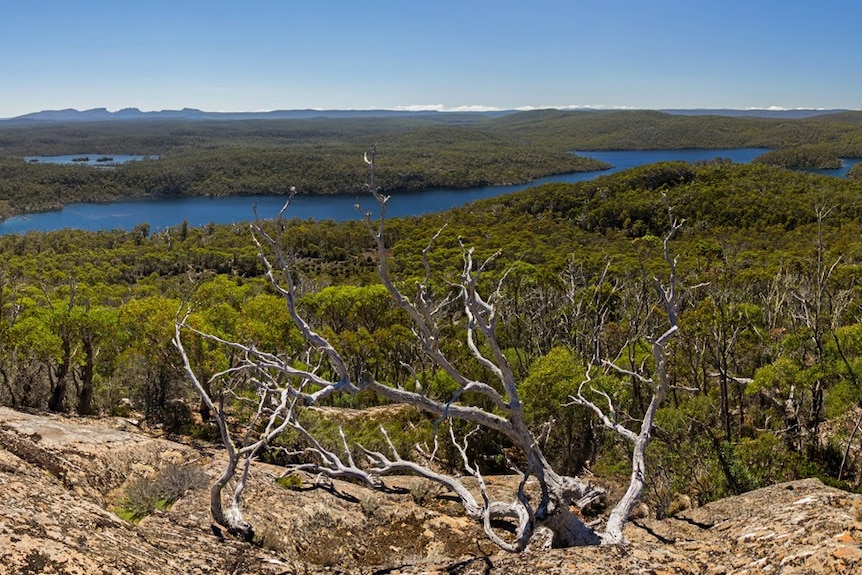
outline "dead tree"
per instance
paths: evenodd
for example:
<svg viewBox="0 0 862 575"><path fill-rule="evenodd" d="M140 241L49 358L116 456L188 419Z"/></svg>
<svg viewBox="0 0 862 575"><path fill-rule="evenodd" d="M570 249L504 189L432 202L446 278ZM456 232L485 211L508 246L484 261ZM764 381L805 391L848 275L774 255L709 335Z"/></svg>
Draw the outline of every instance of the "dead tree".
<svg viewBox="0 0 862 575"><path fill-rule="evenodd" d="M475 262L473 249L463 248L463 265L460 275L443 297L436 297L430 285L431 271L427 256L439 233L422 253L426 275L409 298L390 275L384 229L388 198L376 187L373 152L365 157L370 169L370 191L381 211L375 224L368 212L365 219L376 243L379 276L394 302L409 315L415 335L426 357L458 384L452 397L438 399L426 394L416 377L415 390L378 381L368 374L356 380L341 353L306 321L297 308L297 288L292 257L283 250L284 213L289 207L292 194L279 214L275 233L268 233L259 222L252 223L252 234L272 286L283 298L290 316L308 345L310 356L301 358L279 357L250 345L227 341L196 331L185 318L177 322L174 343L183 358L187 374L213 414L228 452L228 467L212 488L211 507L214 520L233 532L248 535L253 529L242 517L240 499L251 460L282 431L292 429L304 439L315 461L292 467L324 475L359 480L372 487L381 487L384 475L412 474L439 484L456 495L467 514L483 525L487 536L506 551L522 551L539 531L545 542L558 547L601 543L597 534L569 509L572 504L583 509L603 495L603 490L578 478L559 475L546 460L537 437L527 426L515 376L497 338L497 323L500 315L501 281L489 296L483 297L476 285L488 262ZM511 501L494 500L488 492L479 465L468 456L467 437L458 438L449 424L450 438L459 453L464 472L478 484L478 497L460 477L435 472L429 465L403 459L382 429L390 454L360 448L366 459L364 466L357 465L342 432L343 456L325 447L301 426L297 411L336 394L352 394L367 390L394 404L409 405L435 417L439 423L457 421L496 431L521 452L520 484ZM214 402L205 389L216 389L215 380L241 376L256 389L260 400L243 442L236 442L226 421L224 402ZM183 332L190 332L239 351L243 361L212 378L209 386L198 380L184 347ZM467 319L465 342L473 360L495 379L493 383L472 379L449 358L442 347L438 319L452 305L457 305ZM491 525L501 519L515 522L514 536L502 537ZM222 491L232 480L236 486L227 511L223 510ZM525 484L530 477L538 483L538 493L528 496ZM494 408L484 409L469 399L479 397Z"/></svg>
<svg viewBox="0 0 862 575"><path fill-rule="evenodd" d="M669 242L683 223L671 218L671 227L663 242L663 258L670 268L669 276L666 284L657 278L653 279L659 298L659 304L666 312L668 327L658 337L649 337L654 365L654 376L647 376L645 372L624 369L611 360L595 358L595 362L606 370L638 380L640 384L651 390L651 398L636 432L623 424L617 407L609 395L592 385L591 368L587 370L586 377L579 387L577 395L570 397L572 404L584 406L593 411L604 426L612 430L631 444L631 473L628 488L611 512L601 536L603 544L624 544L623 527L640 499L646 484L646 452L651 436L657 412L671 387L667 371L668 343L678 331L679 298L676 283L676 260L670 257ZM590 397L584 393L589 385ZM602 406L593 398L601 398Z"/></svg>

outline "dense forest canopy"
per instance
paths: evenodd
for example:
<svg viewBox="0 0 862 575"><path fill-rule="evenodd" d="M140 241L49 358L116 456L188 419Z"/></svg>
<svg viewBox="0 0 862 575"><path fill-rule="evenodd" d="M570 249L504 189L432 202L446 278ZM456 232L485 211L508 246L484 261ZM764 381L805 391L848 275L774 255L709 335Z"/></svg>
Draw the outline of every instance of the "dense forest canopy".
<svg viewBox="0 0 862 575"><path fill-rule="evenodd" d="M573 150L763 147L776 149L759 161L787 167L829 167L842 158L862 157L862 124L859 113L826 114L804 119L778 119L675 115L649 111L577 112L543 110L490 117L477 114L434 114L404 117L319 118L286 120L154 120L62 123L0 124L0 218L29 211L55 209L70 202L103 201L155 195L220 195L282 193L293 186L307 194L352 193L362 184L362 171L355 161L355 150L377 146L381 157L380 177L388 189L464 188L483 185L520 183L559 173L601 169L603 164L571 154ZM105 155L131 154L161 158L107 168L24 162L24 157L81 153Z"/></svg>
<svg viewBox="0 0 862 575"><path fill-rule="evenodd" d="M421 126L381 123L383 128L371 122L354 129L349 121L302 127L295 122L262 126L255 122L191 123L188 128L177 124L123 123L124 130L112 124L53 128L50 136L24 131L25 141L5 139L3 153L18 149L27 155L63 153L133 154L156 155L160 158L126 163L108 168L28 162L21 157L0 157L0 218L22 212L55 209L67 203L87 201L101 202L141 196L279 194L295 187L309 194L355 193L362 186L363 172L355 160L355 151L376 145L387 162L381 172L389 189L412 190L440 187L463 188L495 184L523 183L547 175L607 168L606 164L546 146L519 144L505 137L480 130L442 124Z"/></svg>
<svg viewBox="0 0 862 575"><path fill-rule="evenodd" d="M573 112L554 110L541 110L510 115L490 121L493 129L519 139L544 143L577 150L662 149L754 147L777 148L806 144L834 144L842 149L848 157L860 157L860 120L862 112L850 112L839 114L826 114L804 119L784 119L714 116L683 116L654 111Z"/></svg>
<svg viewBox="0 0 862 575"><path fill-rule="evenodd" d="M856 451L843 455L862 406L862 347L858 328L862 303L862 191L859 180L842 180L763 165L715 162L696 166L680 163L655 164L577 184L550 184L425 217L393 220L386 224L393 274L407 286L425 273L421 253L440 230L427 259L439 290L460 270L462 245L473 246L478 261L500 252L486 267L486 282L501 280L506 304L499 334L522 381L526 413L537 429L553 418L557 431L545 438L547 455L564 470L576 471L586 464L606 475L625 473L626 460L617 441L597 428L587 412L562 405L575 389L597 345L627 366L650 366L644 349L627 343L653 276L664 269L660 239L669 226L667 207L685 224L672 243L681 283L687 288L671 372L676 388L660 414L651 456L651 503L661 510L674 492L688 492L702 502L778 480L815 475L851 488L862 485L862 461ZM264 269L246 226L178 227L154 234L144 224L129 232L66 231L0 236L0 401L13 406L95 413L123 413L133 409L173 430L211 438L213 430L181 408L192 399L169 338L183 301L194 304L190 322L204 330L280 353L295 353L300 342L281 301L263 277ZM405 385L418 376L430 393L446 396L453 383L426 366L402 315L385 297L376 275L373 242L362 222L285 221L285 247L296 256L301 307L317 328L346 352L351 370ZM632 419L643 411L648 391L623 377L601 382ZM226 368L233 360L200 341L192 348L193 360L205 373ZM432 425L420 418L410 430L399 420L392 430L392 440L407 447L431 433ZM506 442L488 433L471 447L493 462ZM345 431L375 448L374 432L354 422ZM337 443L333 422L312 420L306 426ZM361 395L337 404L362 407L373 399ZM449 326L455 335L463 326L455 312ZM594 331L596 313L606 318L599 332ZM451 356L467 353L454 344Z"/></svg>
<svg viewBox="0 0 862 575"><path fill-rule="evenodd" d="M305 193L359 193L367 177L356 150L376 149L377 180L385 191L525 182L550 174L606 168L572 150L757 147L773 148L752 164L669 162L649 165L575 184L546 184L441 213L388 221L382 249L362 222L282 220L259 221L291 256L298 310L343 355L345 372L356 382L368 377L402 389L421 389L433 399L449 398L459 389L450 374L429 364L406 318L376 271L383 260L403 291L423 287L442 297L459 282L465 247L482 267L480 290L496 286L501 310L495 333L517 378L526 422L554 467L569 475L587 467L611 481L631 470L625 447L582 405L571 405L598 356L612 358L624 370L591 378L595 395L615 404L623 425L632 430L651 404L649 377L657 369L646 334L673 315L655 304L654 277L667 277L670 261L680 286L678 335L670 344L666 373L672 388L657 415L649 458L649 502L661 516L676 493L687 493L701 503L773 482L814 475L852 490L862 488L862 457L857 430L862 412L862 180L858 165L842 180L783 168L832 166L841 157L862 157L862 115L832 114L801 120L672 115L656 112L566 112L547 110L492 117L469 115L339 119L140 122L0 125L0 217L82 201L108 201L134 196L283 193L295 187ZM143 222L130 231L87 232L78 230L0 236L0 402L14 407L86 414L134 414L169 431L212 440L218 432L184 377L183 358L206 379L236 366L240 358L190 330L182 359L171 342L180 310L188 308L187 327L283 357L302 358L304 341L273 284L247 224L174 227L154 234ZM301 424L326 446L341 445L340 433L370 449L386 450L378 425L388 428L388 441L403 453L434 440L438 422L412 409L369 423L304 410ZM489 367L470 363L464 312L446 306L440 345L462 373L484 382ZM471 438L470 454L490 472L505 472L512 438L487 429ZM25 156L77 153L154 155L159 158L100 168L24 161ZM242 422L254 390L239 379L226 400L233 421ZM302 447L301 435L287 434L259 455L277 464ZM326 406L363 408L383 403L381 396L360 393L329 398ZM457 467L463 454L444 438L442 465ZM672 228L672 259L663 249Z"/></svg>

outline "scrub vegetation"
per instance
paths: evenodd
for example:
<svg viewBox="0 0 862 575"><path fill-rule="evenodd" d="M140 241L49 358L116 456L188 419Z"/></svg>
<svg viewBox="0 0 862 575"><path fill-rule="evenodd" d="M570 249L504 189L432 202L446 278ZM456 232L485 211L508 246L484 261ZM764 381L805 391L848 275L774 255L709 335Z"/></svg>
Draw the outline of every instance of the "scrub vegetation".
<svg viewBox="0 0 862 575"><path fill-rule="evenodd" d="M547 501L535 509L485 503L488 519L515 518L515 539L497 534L499 546L518 551L576 490L586 519L603 512L601 490L566 482L586 469L607 485L627 485L635 465L645 480L641 497L659 517L671 513L681 494L698 504L780 481L815 476L850 490L862 488L862 452L858 446L862 416L862 219L860 179L836 179L759 163L740 165L716 161L698 165L674 162L650 165L576 184L548 184L428 216L390 220L370 232L365 222L312 222L285 217L241 225L178 226L155 234L145 223L130 231L90 232L72 230L0 236L0 402L17 408L131 416L201 440L226 440L242 432L236 453L294 469L339 470L332 454L354 475L418 462L454 476L466 468L474 479L515 469L548 479ZM420 149L457 132L451 150L487 149L500 167L502 151L534 148L514 115L469 125L409 126L375 157L383 195L389 178L409 177L403 162L421 162ZM245 361L259 352L305 380L284 403L292 410L283 434L269 435L275 398ZM780 130L829 130L839 141L860 124L851 115L780 123ZM282 152L274 145L259 156L237 145L255 178L269 178ZM3 158L0 187L19 169L54 173L52 165L16 165ZM568 516L551 527L560 545L580 537ZM640 461L631 455L644 419L651 421L651 440ZM455 407L468 404L484 416L450 417ZM731 145L769 145L769 129L762 128L759 142L748 140ZM68 167L96 178L122 172ZM421 326L424 305L435 320L424 336ZM466 514L481 517L482 503L466 501ZM228 146L200 151L227 158ZM555 113L557 121L574 122L581 115ZM398 293L425 303L405 306ZM176 165L168 154L152 166ZM141 483L142 501L156 492ZM150 161L128 168L148 172ZM195 373L199 395L187 381ZM543 112L526 115L541 124ZM225 167L217 161L205 176Z"/></svg>
<svg viewBox="0 0 862 575"><path fill-rule="evenodd" d="M355 151L377 146L380 162L379 177L384 190L416 190L437 187L465 188L482 185L524 183L546 175L601 169L607 165L570 152L574 150L618 150L757 147L776 149L761 161L787 167L829 167L842 158L862 158L862 112L833 113L795 120L712 116L687 116L648 111L583 112L543 110L496 116L476 114L433 114L408 117L299 119L293 120L168 121L160 120L71 123L39 122L30 124L0 123L0 218L32 211L55 209L72 202L103 202L134 197L188 195L286 194L292 186L306 194L355 193L363 185L364 173L355 160ZM22 158L77 153L104 155L130 154L160 158L108 167L28 163Z"/></svg>

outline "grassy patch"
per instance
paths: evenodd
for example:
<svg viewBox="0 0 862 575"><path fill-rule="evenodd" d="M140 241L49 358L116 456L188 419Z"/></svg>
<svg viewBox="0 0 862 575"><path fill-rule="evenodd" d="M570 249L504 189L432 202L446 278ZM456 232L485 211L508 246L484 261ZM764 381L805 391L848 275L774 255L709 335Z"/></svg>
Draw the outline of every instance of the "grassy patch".
<svg viewBox="0 0 862 575"><path fill-rule="evenodd" d="M204 471L196 466L179 466L171 464L159 472L152 478L140 478L130 483L125 490L115 509L115 513L124 520L136 523L158 509L167 509L187 492L207 485L208 479Z"/></svg>
<svg viewBox="0 0 862 575"><path fill-rule="evenodd" d="M301 488L303 484L303 479L299 474L293 473L277 478L276 481L277 485L287 489L293 490L297 490Z"/></svg>

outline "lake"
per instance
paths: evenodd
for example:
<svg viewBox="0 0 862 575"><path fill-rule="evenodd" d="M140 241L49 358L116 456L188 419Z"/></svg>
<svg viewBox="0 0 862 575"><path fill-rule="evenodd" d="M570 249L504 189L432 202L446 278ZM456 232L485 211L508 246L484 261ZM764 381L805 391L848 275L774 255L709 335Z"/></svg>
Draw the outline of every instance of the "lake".
<svg viewBox="0 0 862 575"><path fill-rule="evenodd" d="M101 154L74 154L72 155L48 156L30 156L23 158L27 161L33 163L44 163L61 164L66 165L70 164L86 166L108 166L149 159L158 159L158 156L128 155L111 155L109 156Z"/></svg>
<svg viewBox="0 0 862 575"><path fill-rule="evenodd" d="M212 222L221 224L248 221L254 218L253 205L257 205L258 214L264 218L276 217L286 197L274 195L250 196L159 198L136 199L105 204L87 203L66 205L62 210L28 214L10 218L0 224L0 234L16 234L31 231L50 231L69 227L89 230L130 229L143 222L149 223L153 232L181 224L184 219L192 226L203 226ZM768 150L759 148L742 149L621 151L603 152L576 152L614 165L611 170L566 174L547 177L525 184L510 186L492 186L464 189L434 189L418 192L393 192L387 210L388 217L414 216L446 210L478 200L508 193L549 182L579 182L641 165L663 161L680 161L695 162L725 158L737 163L746 163ZM331 195L327 196L296 196L286 216L304 219L329 219L341 221L361 218L361 214L355 207L359 199L363 209L377 208L370 196ZM827 172L842 175L837 170Z"/></svg>
<svg viewBox="0 0 862 575"><path fill-rule="evenodd" d="M804 169L803 171L824 175L829 175L837 177L845 177L848 171L862 160L857 158L851 159L841 159L842 165L840 168L834 169Z"/></svg>

